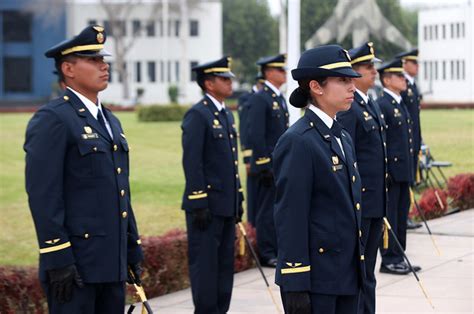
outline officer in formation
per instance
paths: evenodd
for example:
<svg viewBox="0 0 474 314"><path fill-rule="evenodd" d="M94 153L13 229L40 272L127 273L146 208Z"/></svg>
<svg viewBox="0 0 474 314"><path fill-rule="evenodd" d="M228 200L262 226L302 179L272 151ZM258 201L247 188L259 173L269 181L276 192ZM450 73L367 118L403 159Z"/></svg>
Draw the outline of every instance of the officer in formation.
<svg viewBox="0 0 474 314"><path fill-rule="evenodd" d="M248 141L252 150L251 167L250 171L258 177L257 188L257 202L256 225L257 243L262 265L276 268L277 260L277 246L273 214L274 210L275 188L272 166L272 153L279 138L287 129L289 124L287 103L279 88L286 82L286 54L281 54L276 56L262 58L257 63L265 80L262 90L251 96L248 102L249 109L248 118Z"/></svg>
<svg viewBox="0 0 474 314"><path fill-rule="evenodd" d="M364 285L363 294L359 304L361 314L375 313L376 281L374 272L379 244L382 236L383 224L383 218L386 214L387 197L386 192L387 159L386 150L386 126L384 117L377 103L368 97L368 90L374 86L377 75L374 63L382 61L375 57L373 42L368 42L359 47L349 50L353 69L362 76L354 79L356 90L350 110L340 112L336 118L350 134L354 144L357 158L357 165L361 177L362 191L362 217L361 228L364 247L366 278Z"/></svg>
<svg viewBox="0 0 474 314"><path fill-rule="evenodd" d="M66 89L63 96L48 103L37 111L28 123L24 148L26 152L26 189L39 243L39 270L40 280L46 295L50 313L122 313L125 305L125 284L129 268L139 282L141 270L139 264L143 258L137 227L130 201L128 143L120 122L111 111L101 105L98 93L108 87L109 67L104 61L104 56L110 56L104 49L106 34L103 27L94 25L86 28L78 35L49 49L45 54L47 58L54 58L57 72Z"/></svg>
<svg viewBox="0 0 474 314"><path fill-rule="evenodd" d="M247 195L246 193L247 213L247 221L255 226L257 207L256 198L258 178L250 170L250 165L252 154L252 150L250 146L247 133L248 133L248 114L250 105L249 98L254 94L261 90L265 81L259 72L255 78L256 82L252 87L251 91L243 94L238 100L239 127L241 150L243 155L243 159L246 169Z"/></svg>
<svg viewBox="0 0 474 314"><path fill-rule="evenodd" d="M421 95L415 82L415 79L418 73L418 49L413 49L413 50L396 55L396 58L401 59L403 63L403 67L407 85L407 89L401 93L402 98L404 103L407 107L413 122L412 133L413 131L413 144L414 154L413 167L415 182L415 184L419 183L421 178L421 174L419 166L419 155L422 139L421 135L420 112L420 107ZM416 223L409 219L407 220L407 229L415 229L421 227L421 223Z"/></svg>
<svg viewBox="0 0 474 314"><path fill-rule="evenodd" d="M384 87L384 94L378 101L387 125L388 190L388 201L387 217L394 231L404 250L406 246L406 239L407 221L410 204L410 193L409 189L414 180L413 162L414 158L413 137L413 121L407 107L404 103L401 94L407 87L401 60L395 59L379 68L380 81ZM384 273L406 275L410 270L401 252L390 234L388 248L382 251L382 262L380 271ZM420 266L413 266L416 271L420 270Z"/></svg>
<svg viewBox="0 0 474 314"><path fill-rule="evenodd" d="M240 183L238 171L237 133L232 113L225 107L224 100L232 94L232 80L234 76L230 68L231 58L225 57L219 60L200 65L193 68L197 75L197 83L206 95L186 113L182 123L183 166L186 182L182 207L186 212L186 220L188 243L189 268L193 300L196 314L219 314L228 312L231 298L233 284L235 223L241 220L243 195Z"/></svg>
<svg viewBox="0 0 474 314"><path fill-rule="evenodd" d="M275 148L273 163L276 186L275 221L278 244L278 262L276 270L276 283L280 286L285 313L344 314L358 313L358 299L365 275L361 225L361 179L359 175L354 146L350 134L334 119L337 112L348 110L354 99L355 88L352 79L361 76L352 69L348 52L335 44L307 50L303 53L296 69L292 70L292 77L298 81L299 87L291 93L290 103L299 108L308 107L303 117L281 136Z"/></svg>

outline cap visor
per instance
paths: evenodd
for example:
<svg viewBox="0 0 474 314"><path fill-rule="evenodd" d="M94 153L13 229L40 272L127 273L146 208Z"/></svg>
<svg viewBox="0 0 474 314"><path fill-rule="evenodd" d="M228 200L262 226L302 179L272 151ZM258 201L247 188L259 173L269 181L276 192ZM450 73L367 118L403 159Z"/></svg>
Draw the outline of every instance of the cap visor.
<svg viewBox="0 0 474 314"><path fill-rule="evenodd" d="M295 80L305 79L309 79L317 77L361 77L361 75L353 70L352 68L347 67L343 68L335 69L328 70L330 69L314 68L298 68L291 71L292 75Z"/></svg>
<svg viewBox="0 0 474 314"><path fill-rule="evenodd" d="M74 53L75 55L85 57L93 57L108 56L112 56L112 54L106 50L104 49L96 51L88 51L78 52Z"/></svg>
<svg viewBox="0 0 474 314"><path fill-rule="evenodd" d="M230 72L218 72L212 73L213 75L221 77L230 78L235 78L235 76L232 72L228 71Z"/></svg>

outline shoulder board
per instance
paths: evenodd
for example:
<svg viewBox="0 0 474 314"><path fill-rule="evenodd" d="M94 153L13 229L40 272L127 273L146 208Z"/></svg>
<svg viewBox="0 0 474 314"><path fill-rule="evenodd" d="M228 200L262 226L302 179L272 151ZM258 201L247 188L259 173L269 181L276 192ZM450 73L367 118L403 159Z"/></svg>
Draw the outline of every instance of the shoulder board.
<svg viewBox="0 0 474 314"><path fill-rule="evenodd" d="M65 103L67 103L69 102L69 98L66 96L62 96L52 100L45 105L49 106L56 107Z"/></svg>

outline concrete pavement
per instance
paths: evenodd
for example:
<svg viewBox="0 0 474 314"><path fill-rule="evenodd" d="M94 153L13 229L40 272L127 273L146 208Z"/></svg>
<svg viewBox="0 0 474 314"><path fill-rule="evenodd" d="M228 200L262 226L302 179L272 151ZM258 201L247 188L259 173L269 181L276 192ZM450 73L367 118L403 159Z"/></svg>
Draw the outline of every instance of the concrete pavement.
<svg viewBox="0 0 474 314"><path fill-rule="evenodd" d="M434 236L436 242L441 251L441 256L438 255L427 232L424 227L408 234L408 242L407 254L411 262L423 268L419 275L435 309L430 307L413 275L399 276L378 273L377 265L377 313L474 313L473 295L474 277L474 210L470 210L429 221L429 225ZM229 313L234 314L246 313L263 314L278 313L272 301L264 283L257 269L253 269L235 275L232 301ZM194 313L190 289L180 291L149 300L155 313L164 314ZM266 267L265 271L277 303L281 307L279 289L274 283L274 270ZM139 313L140 308L136 308L134 312Z"/></svg>

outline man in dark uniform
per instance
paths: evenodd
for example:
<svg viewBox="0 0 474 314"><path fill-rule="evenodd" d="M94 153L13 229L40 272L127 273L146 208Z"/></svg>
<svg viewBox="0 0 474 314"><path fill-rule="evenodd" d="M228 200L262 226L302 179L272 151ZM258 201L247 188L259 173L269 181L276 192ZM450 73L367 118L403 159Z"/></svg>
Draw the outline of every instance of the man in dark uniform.
<svg viewBox="0 0 474 314"><path fill-rule="evenodd" d="M420 182L420 178L421 174L419 168L419 155L422 139L421 135L420 112L420 107L421 95L417 87L415 80L418 73L418 49L415 49L408 52L397 54L396 58L401 59L403 63L403 67L407 85L407 89L401 93L403 101L407 108L412 120L413 144L414 154L413 169L415 181L415 184ZM407 220L407 229L415 229L421 227L421 223L416 223L409 219Z"/></svg>
<svg viewBox="0 0 474 314"><path fill-rule="evenodd" d="M383 218L386 214L386 206L387 202L385 181L387 172L385 161L387 157L386 152L386 127L383 115L379 107L367 94L368 90L374 86L377 75L374 62L381 62L375 55L373 43L369 42L359 47L349 50L353 69L363 76L354 79L356 90L353 101L349 110L338 113L337 119L351 135L355 147L358 167L362 184L362 221L361 225L362 239L365 249L366 278L364 285L363 294L359 304L361 314L375 313L376 283L374 272L378 250L383 228Z"/></svg>
<svg viewBox="0 0 474 314"><path fill-rule="evenodd" d="M257 243L262 265L276 268L277 260L277 247L273 215L275 192L275 187L272 166L272 154L277 141L289 126L288 109L284 97L279 89L286 81L286 54L281 54L276 56L262 58L257 62L265 79L263 88L260 92L256 93L249 99L248 134L248 141L252 147L251 172L258 176L257 191L257 208L256 223Z"/></svg>
<svg viewBox="0 0 474 314"><path fill-rule="evenodd" d="M244 94L238 99L239 127L241 149L243 156L243 161L246 167L247 183L247 192L246 197L247 209L246 207L247 215L247 219L254 227L255 225L257 207L256 198L257 178L250 170L250 163L252 154L252 150L250 146L247 133L248 133L248 115L250 103L248 100L254 94L262 89L264 81L263 77L260 72L256 77L256 82L252 87L251 91Z"/></svg>
<svg viewBox="0 0 474 314"><path fill-rule="evenodd" d="M413 171L412 165L414 152L412 134L412 121L409 113L400 95L402 91L406 90L406 82L403 73L402 60L396 59L378 68L381 82L384 87L384 94L378 101L387 125L388 190L388 202L387 217L394 231L404 250L406 247L406 226L410 202L410 197L409 188L413 181ZM380 271L384 273L397 274L403 275L410 272L409 268L405 261L402 253L399 249L390 234L388 248L382 251L382 262ZM420 267L414 266L415 270L420 270Z"/></svg>
<svg viewBox="0 0 474 314"><path fill-rule="evenodd" d="M232 80L234 76L230 68L231 58L225 57L219 60L200 65L193 68L197 75L197 82L206 95L186 113L182 123L183 166L186 182L182 207L186 212L186 223L187 227L189 267L193 300L196 314L219 314L228 312L233 286L235 223L241 219L243 213L242 206L243 196L238 171L237 132L232 113L225 107L224 100L232 94Z"/></svg>
<svg viewBox="0 0 474 314"><path fill-rule="evenodd" d="M67 87L63 96L50 102L38 110L28 124L24 148L26 152L26 189L40 247L40 279L46 294L50 313L119 313L124 311L125 301L125 283L128 267L139 280L141 270L139 264L143 258L138 232L131 204L129 182L129 147L119 120L108 109L103 107L97 94L106 88L108 83L108 66L103 57L110 55L104 49L106 35L103 27L95 25L86 28L77 36L50 49L45 53L46 57L55 59L57 72Z"/></svg>
<svg viewBox="0 0 474 314"><path fill-rule="evenodd" d="M276 283L280 286L285 313L340 314L358 314L358 299L365 275L363 246L361 239L361 179L359 175L354 146L350 136L334 118L337 112L349 109L355 89L351 79L361 76L352 69L347 51L336 45L328 45L308 50L303 53L296 69L292 70L292 75L299 85L290 98L291 104L299 108L308 107L303 117L281 136L274 151L274 166L276 186L275 221L278 240L278 263L276 271Z"/></svg>

